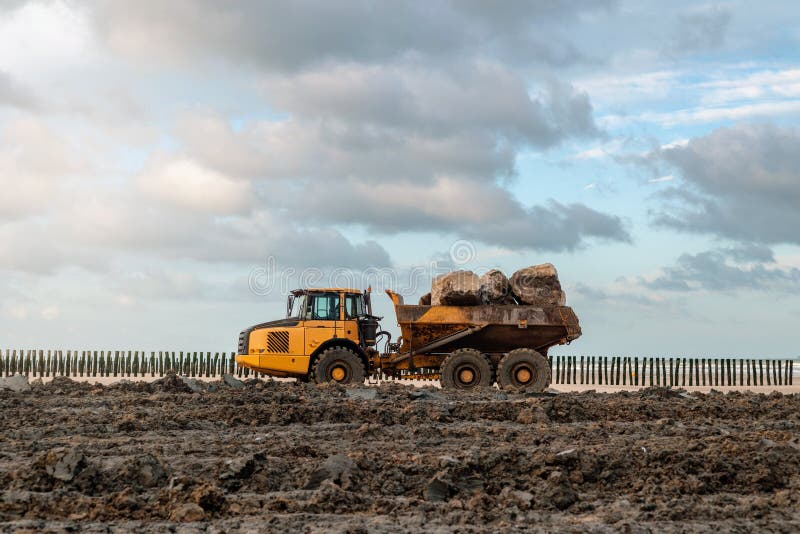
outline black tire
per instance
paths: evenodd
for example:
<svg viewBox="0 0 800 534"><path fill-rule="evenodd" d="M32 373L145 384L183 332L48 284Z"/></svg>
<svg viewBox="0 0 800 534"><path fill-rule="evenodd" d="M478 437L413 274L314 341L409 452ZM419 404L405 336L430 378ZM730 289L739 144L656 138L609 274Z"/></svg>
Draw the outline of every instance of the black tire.
<svg viewBox="0 0 800 534"><path fill-rule="evenodd" d="M474 349L458 349L448 355L443 362L440 371L440 381L443 388L452 389L472 389L478 387L491 387L494 381L491 362L485 355Z"/></svg>
<svg viewBox="0 0 800 534"><path fill-rule="evenodd" d="M500 361L497 368L497 382L501 389L514 389L527 391L540 392L547 388L550 382L550 367L547 359L535 350L522 348L513 350L505 355Z"/></svg>
<svg viewBox="0 0 800 534"><path fill-rule="evenodd" d="M329 382L335 382L341 384L363 384L365 377L365 369L363 363L357 354L350 350L342 347L333 347L327 349L320 354L314 366L313 375L313 380L318 384Z"/></svg>

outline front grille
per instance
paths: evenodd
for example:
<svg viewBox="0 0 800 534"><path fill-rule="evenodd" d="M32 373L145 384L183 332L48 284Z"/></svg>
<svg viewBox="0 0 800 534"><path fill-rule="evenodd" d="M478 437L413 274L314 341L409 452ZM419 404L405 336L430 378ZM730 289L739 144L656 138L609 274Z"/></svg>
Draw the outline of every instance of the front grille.
<svg viewBox="0 0 800 534"><path fill-rule="evenodd" d="M276 353L289 353L289 335L288 331L275 331L268 333L267 342L267 352Z"/></svg>
<svg viewBox="0 0 800 534"><path fill-rule="evenodd" d="M249 331L245 330L240 333L238 341L237 354L248 354L249 350Z"/></svg>

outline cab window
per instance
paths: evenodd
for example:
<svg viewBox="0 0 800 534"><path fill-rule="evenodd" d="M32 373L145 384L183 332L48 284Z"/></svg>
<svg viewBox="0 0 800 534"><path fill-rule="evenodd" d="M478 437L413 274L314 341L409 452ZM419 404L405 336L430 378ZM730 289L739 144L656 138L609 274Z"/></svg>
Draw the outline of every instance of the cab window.
<svg viewBox="0 0 800 534"><path fill-rule="evenodd" d="M363 300L361 295L346 295L345 306L345 314L347 319L353 319L358 317L364 315L363 306Z"/></svg>
<svg viewBox="0 0 800 534"><path fill-rule="evenodd" d="M339 320L339 294L324 294L322 295L315 295L309 296L306 319L315 320Z"/></svg>

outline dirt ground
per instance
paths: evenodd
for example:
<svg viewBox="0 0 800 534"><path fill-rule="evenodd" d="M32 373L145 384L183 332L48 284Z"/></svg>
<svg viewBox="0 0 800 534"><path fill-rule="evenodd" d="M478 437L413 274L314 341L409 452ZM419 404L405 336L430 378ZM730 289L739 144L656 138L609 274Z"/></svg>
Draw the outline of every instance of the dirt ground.
<svg viewBox="0 0 800 534"><path fill-rule="evenodd" d="M355 388L263 381L198 383L170 376L157 381L101 386L60 378L18 393L0 389L0 531L276 531L341 532L534 530L545 531L800 531L800 394L692 393L658 388L608 394L591 392L529 395L488 390L467 394L393 384Z"/></svg>

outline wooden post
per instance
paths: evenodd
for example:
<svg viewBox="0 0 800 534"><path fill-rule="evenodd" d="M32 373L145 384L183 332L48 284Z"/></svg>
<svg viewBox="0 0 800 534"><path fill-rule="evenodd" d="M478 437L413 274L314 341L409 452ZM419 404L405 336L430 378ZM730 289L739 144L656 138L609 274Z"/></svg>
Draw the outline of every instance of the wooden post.
<svg viewBox="0 0 800 534"><path fill-rule="evenodd" d="M734 384L739 386L744 385L744 359L740 358L735 360L733 364ZM737 362L738 360L739 371L737 375L736 368Z"/></svg>
<svg viewBox="0 0 800 534"><path fill-rule="evenodd" d="M666 382L665 380L665 385L669 386L673 386L674 384L673 363L673 359L671 356L669 359L669 378Z"/></svg>
<svg viewBox="0 0 800 534"><path fill-rule="evenodd" d="M647 372L647 357L643 357L642 359L641 378L641 382L640 384L643 388L646 384Z"/></svg>
<svg viewBox="0 0 800 534"><path fill-rule="evenodd" d="M764 377L763 360L759 359L758 361L759 371L759 385L762 386L764 385Z"/></svg>
<svg viewBox="0 0 800 534"><path fill-rule="evenodd" d="M708 361L708 365L709 365L708 369L709 375L709 385L712 386L714 385L714 372L715 368L713 363L713 359L709 358Z"/></svg>
<svg viewBox="0 0 800 534"><path fill-rule="evenodd" d="M702 363L700 358L696 358L695 361L695 386L700 386L701 384L701 365ZM704 378L703 381L704 383Z"/></svg>
<svg viewBox="0 0 800 534"><path fill-rule="evenodd" d="M624 358L619 356L614 356L615 364L615 369L614 374L612 378L614 384L618 386L621 385L622 366L623 364Z"/></svg>
<svg viewBox="0 0 800 534"><path fill-rule="evenodd" d="M576 384L578 383L577 379L578 365L577 356L573 355L570 356L570 357L572 361L572 384Z"/></svg>

